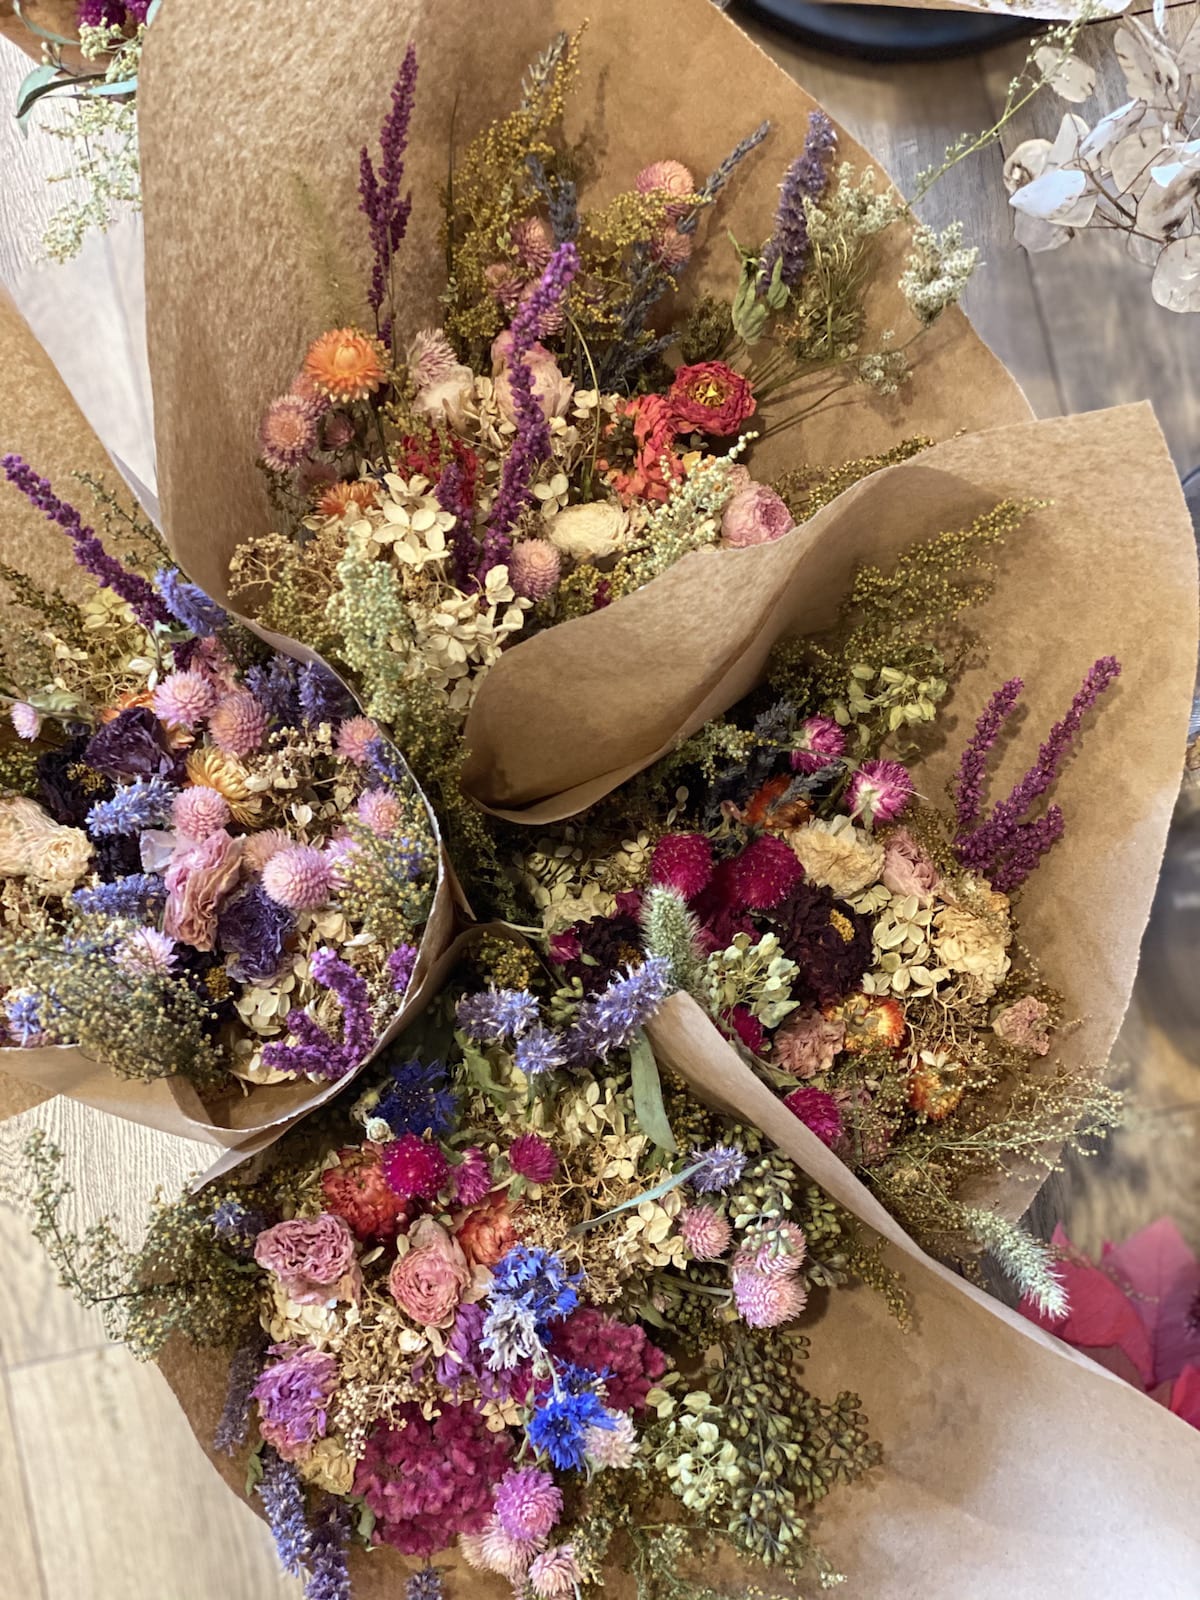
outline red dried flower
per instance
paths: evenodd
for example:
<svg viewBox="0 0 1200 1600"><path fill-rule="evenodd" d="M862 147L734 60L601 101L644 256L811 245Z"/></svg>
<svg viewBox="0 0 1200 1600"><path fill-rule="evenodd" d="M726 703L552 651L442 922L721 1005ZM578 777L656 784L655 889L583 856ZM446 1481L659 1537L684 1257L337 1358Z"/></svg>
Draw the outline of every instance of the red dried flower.
<svg viewBox="0 0 1200 1600"><path fill-rule="evenodd" d="M907 1027L903 1007L895 998L874 997L855 992L838 1005L826 1008L824 1015L831 1019L839 1019L844 1023L845 1033L841 1048L851 1053L878 1047L896 1050L903 1044Z"/></svg>
<svg viewBox="0 0 1200 1600"><path fill-rule="evenodd" d="M685 899L690 901L709 884L712 876L712 848L709 840L702 833L667 834L658 841L651 859L650 876L653 884L673 889Z"/></svg>
<svg viewBox="0 0 1200 1600"><path fill-rule="evenodd" d="M767 910L779 904L804 875L804 869L786 840L770 835L765 835L752 841L730 865L730 883L733 896L743 906L756 910Z"/></svg>
<svg viewBox="0 0 1200 1600"><path fill-rule="evenodd" d="M388 1184L397 1195L405 1199L413 1198L432 1199L438 1194L448 1175L449 1165L440 1147L412 1133L407 1133L383 1147L382 1170Z"/></svg>
<svg viewBox="0 0 1200 1600"><path fill-rule="evenodd" d="M678 368L667 399L679 430L692 429L715 436L726 436L735 433L743 422L755 412L756 404L749 382L723 362L711 361Z"/></svg>
<svg viewBox="0 0 1200 1600"><path fill-rule="evenodd" d="M378 1144L366 1143L362 1147L341 1149L338 1153L339 1164L323 1172L321 1181L327 1209L347 1222L357 1238L362 1242L390 1243L409 1214L407 1203L388 1185L383 1172Z"/></svg>

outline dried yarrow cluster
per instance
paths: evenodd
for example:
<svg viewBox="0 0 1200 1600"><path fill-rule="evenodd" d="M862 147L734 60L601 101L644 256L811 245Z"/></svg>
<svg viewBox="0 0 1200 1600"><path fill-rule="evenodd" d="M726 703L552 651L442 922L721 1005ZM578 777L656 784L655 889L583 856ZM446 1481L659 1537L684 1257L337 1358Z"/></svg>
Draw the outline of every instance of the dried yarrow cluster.
<svg viewBox="0 0 1200 1600"><path fill-rule="evenodd" d="M0 966L6 1045L74 1045L121 1077L146 1078L183 1074L208 1091L235 1073L245 1078L338 1077L365 1057L408 985L439 867L432 817L407 770L328 668L275 655L169 564L156 534L96 484L104 539L17 456L3 461L6 477L68 537L85 581L83 600L40 586L15 569L3 568L11 625L0 669L9 709L12 785L0 799L0 871L6 892Z"/></svg>
<svg viewBox="0 0 1200 1600"><path fill-rule="evenodd" d="M81 1240L67 1226L56 1153L35 1140L28 1152L37 1225L67 1284L87 1303L106 1302L113 1331L145 1358L171 1338L230 1349L229 1392L216 1434L219 1449L249 1452L248 1482L260 1495L283 1561L319 1600L331 1570L349 1594L346 1558L355 1541L390 1546L422 1565L408 1586L433 1583L437 1555L454 1546L471 1569L504 1577L538 1600L602 1591L611 1565L631 1560L647 1600L705 1593L702 1578L667 1572L652 1551L666 1538L684 1572L722 1543L774 1581L834 1576L810 1540L811 1507L879 1459L854 1395L823 1401L803 1387L808 1341L793 1326L812 1289L835 1290L863 1270L903 1315L902 1295L848 1219L757 1134L699 1106L679 1083L661 1078L642 1029L667 989L653 959L584 995L578 985L502 988L493 979L522 947L490 940L473 957L493 982L442 997L441 1057L396 1045L367 1089L347 1093L287 1136L267 1163L156 1212L144 1247L127 1250L107 1225Z"/></svg>

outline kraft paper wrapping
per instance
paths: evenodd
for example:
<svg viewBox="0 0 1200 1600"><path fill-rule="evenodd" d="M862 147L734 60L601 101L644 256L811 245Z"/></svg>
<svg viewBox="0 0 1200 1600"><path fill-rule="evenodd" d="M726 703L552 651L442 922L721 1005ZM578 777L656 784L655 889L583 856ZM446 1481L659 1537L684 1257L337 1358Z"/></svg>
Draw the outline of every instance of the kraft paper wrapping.
<svg viewBox="0 0 1200 1600"><path fill-rule="evenodd" d="M860 483L782 541L749 549L699 551L620 604L540 635L503 657L484 684L468 722L467 788L504 817L532 824L570 815L600 798L742 697L757 683L775 641L828 628L858 562L890 564L914 541L966 523L1004 497L1048 500L1006 544L993 598L969 618L989 652L955 687L933 749L913 769L918 792L937 804L988 694L1011 676L1025 679L1025 721L994 759L987 792L996 801L1021 777L1098 656L1112 654L1122 660L1123 674L1092 718L1054 793L1066 814L1066 832L1020 892L1020 934L1081 1023L1059 1035L1056 1059L1073 1066L1103 1067L1128 1002L1183 762L1197 643L1196 555L1191 525L1164 441L1148 406L1136 405L1070 418L1023 424L953 440ZM1017 1217L1030 1198L1028 1181L1010 1177L972 1193Z"/></svg>
<svg viewBox="0 0 1200 1600"><path fill-rule="evenodd" d="M211 9L197 0L171 0L148 33L140 90L149 344L164 526L196 582L223 595L229 557L239 543L274 524L254 458L256 429L266 403L290 383L309 343L322 328L313 221L302 218L294 179L307 178L358 282L369 269L365 224L357 209L358 150L374 140L404 48L415 40L420 64L407 166L414 207L396 267L400 325L410 332L436 321L446 267L438 231L452 133L458 150L492 118L514 107L523 69L557 31L590 19L568 127L586 132L597 180L585 189L585 204L630 187L642 165L666 155L683 160L700 180L766 117L773 133L738 169L713 213L700 222L700 244L684 282L731 290L738 266L726 232L757 241L769 232L784 168L802 145L813 100L707 0L513 0L485 21L475 0L366 0L314 8L303 0L232 4L222 12L222 49L211 48ZM803 435L804 460L825 465L885 449L914 434L935 436L1029 418L1029 410L1015 383L955 309L915 345L913 382L889 399L859 385L811 420ZM915 327L897 288L904 230L886 234L863 349L887 327L903 342ZM859 167L878 164L843 132L839 155ZM764 446L755 461L787 460L787 435ZM202 117L180 117L182 103L205 108Z"/></svg>
<svg viewBox="0 0 1200 1600"><path fill-rule="evenodd" d="M838 1487L814 1516L814 1537L846 1577L845 1600L1119 1600L1152 1595L1158 1600L1194 1600L1200 1551L1193 1496L1200 1477L1200 1433L926 1257L841 1163L759 1082L689 997L674 996L649 1029L660 1060L674 1067L701 1096L759 1127L834 1197L888 1241L887 1260L903 1274L914 1308L914 1328L903 1333L876 1295L862 1288L837 1290L808 1314L813 1348L804 1381L819 1396L849 1388L860 1395L874 1436L884 1444L884 1463L859 1484ZM236 1493L245 1485L244 1462L212 1454L211 1439L224 1399L228 1355L174 1344L159 1363L207 1454ZM406 1567L394 1551L352 1556L353 1600L396 1600ZM451 1600L504 1600L510 1590L453 1562ZM762 1568L738 1568L728 1559L708 1580L769 1585ZM614 1572L604 1592L632 1595L633 1583Z"/></svg>
<svg viewBox="0 0 1200 1600"><path fill-rule="evenodd" d="M203 1100L181 1076L149 1082L119 1079L70 1046L30 1050L0 1049L0 1121L59 1093L120 1116L179 1136L233 1148L241 1156L266 1146L302 1116L335 1094L341 1084L315 1085L309 1082L238 1086ZM71 499L71 472L84 471L114 480L113 466L55 369L10 301L0 294L0 342L9 394L0 428L0 453L18 452ZM5 560L78 597L86 596L92 584L74 563L68 538L50 529L42 515L6 484L0 488L0 546ZM437 959L451 942L460 894L445 852L440 846L437 885L409 993L376 1048L380 1050L441 985L434 975ZM292 641L262 633L273 647L311 662L313 654Z"/></svg>

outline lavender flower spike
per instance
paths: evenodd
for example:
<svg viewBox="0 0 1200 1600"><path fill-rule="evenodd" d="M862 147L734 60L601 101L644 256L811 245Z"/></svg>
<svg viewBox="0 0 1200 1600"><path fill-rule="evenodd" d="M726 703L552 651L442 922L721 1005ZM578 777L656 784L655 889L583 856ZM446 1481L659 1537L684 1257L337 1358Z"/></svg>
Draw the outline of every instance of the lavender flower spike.
<svg viewBox="0 0 1200 1600"><path fill-rule="evenodd" d="M213 1449L232 1457L245 1441L253 1399L252 1392L261 1370L266 1338L239 1347L232 1358L229 1371L225 1404L213 1438Z"/></svg>
<svg viewBox="0 0 1200 1600"><path fill-rule="evenodd" d="M512 342L509 359L509 380L517 427L516 436L504 463L501 480L485 537L476 576L481 582L489 570L505 561L511 548L511 532L531 497L530 483L535 469L551 452L549 427L534 391L532 372L524 359L535 345L544 316L559 305L579 268L579 252L572 241L559 244L533 293L519 306L511 325Z"/></svg>
<svg viewBox="0 0 1200 1600"><path fill-rule="evenodd" d="M804 200L819 198L826 185L830 160L836 148L837 136L832 124L823 111L810 112L808 131L803 151L792 163L784 178L772 236L763 252L759 283L764 289L770 282L778 261L782 282L790 288L798 282L805 268L809 246L807 217Z"/></svg>
<svg viewBox="0 0 1200 1600"><path fill-rule="evenodd" d="M310 1535L305 1516L305 1493L295 1465L282 1459L268 1446L263 1453L264 1470L258 1489L281 1563L288 1574L299 1575L308 1557L310 1548Z"/></svg>
<svg viewBox="0 0 1200 1600"><path fill-rule="evenodd" d="M49 481L39 477L19 455L7 454L0 461L6 476L47 519L63 528L73 540L75 561L103 587L110 588L131 606L139 622L147 628L171 622L170 613L151 584L108 553L92 528L85 527L78 511L55 495Z"/></svg>
<svg viewBox="0 0 1200 1600"><path fill-rule="evenodd" d="M964 749L953 788L959 831L969 830L978 823L987 755L995 743L1004 724L1012 713L1024 687L1023 680L1016 676L1002 685L993 695L977 721L975 732Z"/></svg>
<svg viewBox="0 0 1200 1600"><path fill-rule="evenodd" d="M322 1506L313 1523L309 1561L309 1576L305 1591L305 1600L351 1600L352 1591L347 1559L347 1551L351 1528L350 1507L331 1497Z"/></svg>

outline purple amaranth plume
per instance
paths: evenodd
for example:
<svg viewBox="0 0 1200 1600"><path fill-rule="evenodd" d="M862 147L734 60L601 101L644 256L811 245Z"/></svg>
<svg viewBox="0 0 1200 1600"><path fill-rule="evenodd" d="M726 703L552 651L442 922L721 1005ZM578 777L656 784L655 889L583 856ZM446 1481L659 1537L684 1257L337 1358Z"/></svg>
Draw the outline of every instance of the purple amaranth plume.
<svg viewBox="0 0 1200 1600"><path fill-rule="evenodd" d="M449 535L454 581L458 588L465 589L470 580L473 560L476 554L472 528L473 506L468 492L467 475L460 461L452 459L444 467L435 487L435 496L441 509L453 515L456 521Z"/></svg>
<svg viewBox="0 0 1200 1600"><path fill-rule="evenodd" d="M385 296L393 255L404 237L411 209L411 194L401 197L400 190L405 168L404 160L415 97L417 66L415 45L409 44L391 94L391 106L380 131L380 164L377 172L367 147L363 147L360 158L360 209L367 218L374 257L368 300L377 317Z"/></svg>
<svg viewBox="0 0 1200 1600"><path fill-rule="evenodd" d="M831 159L837 144L836 130L824 112L818 110L810 113L808 131L803 150L790 166L784 178L773 233L763 252L759 280L764 289L770 283L776 263L780 262L780 278L790 289L800 280L807 261L809 242L805 199L817 200L825 189Z"/></svg>
<svg viewBox="0 0 1200 1600"><path fill-rule="evenodd" d="M374 1038L367 987L361 976L330 949L320 949L313 955L310 965L312 976L319 983L332 990L341 1004L343 1015L343 1038L338 1042L304 1010L295 1007L288 1015L287 1026L294 1042L271 1042L263 1047L263 1063L272 1069L299 1074L309 1074L330 1080L340 1079L360 1064L372 1047Z"/></svg>
<svg viewBox="0 0 1200 1600"><path fill-rule="evenodd" d="M952 785L952 793L955 800L959 833L969 831L978 823L988 754L996 742L1004 724L1013 712L1024 686L1023 680L1015 676L996 690L978 719L974 734L964 749L957 775Z"/></svg>
<svg viewBox="0 0 1200 1600"><path fill-rule="evenodd" d="M19 455L7 454L0 461L8 480L22 492L34 507L42 511L48 519L64 529L73 541L75 561L102 586L109 588L131 606L139 622L147 628L171 622L171 615L151 583L108 554L94 530L84 525L78 511L55 495L50 481L39 477Z"/></svg>
<svg viewBox="0 0 1200 1600"><path fill-rule="evenodd" d="M535 289L520 306L511 323L512 342L509 357L509 382L518 430L504 463L500 484L485 537L476 576L481 583L490 570L505 561L511 548L511 532L532 496L530 486L534 470L551 452L549 427L534 390L532 373L524 358L533 349L546 314L559 306L580 265L576 246L568 240L557 248Z"/></svg>
<svg viewBox="0 0 1200 1600"><path fill-rule="evenodd" d="M1090 668L1065 717L1056 724L1040 748L1036 762L988 818L967 830L961 824L963 814L977 818L984 756L1020 694L1021 680L1012 680L994 694L977 725L975 736L967 747L955 786L961 828L955 839L955 852L962 865L985 876L995 889L1008 894L1021 885L1064 831L1065 821L1061 808L1052 803L1041 817L1027 821L1020 820L1055 781L1080 730L1084 717L1120 673L1120 663L1113 657L1101 657Z"/></svg>

